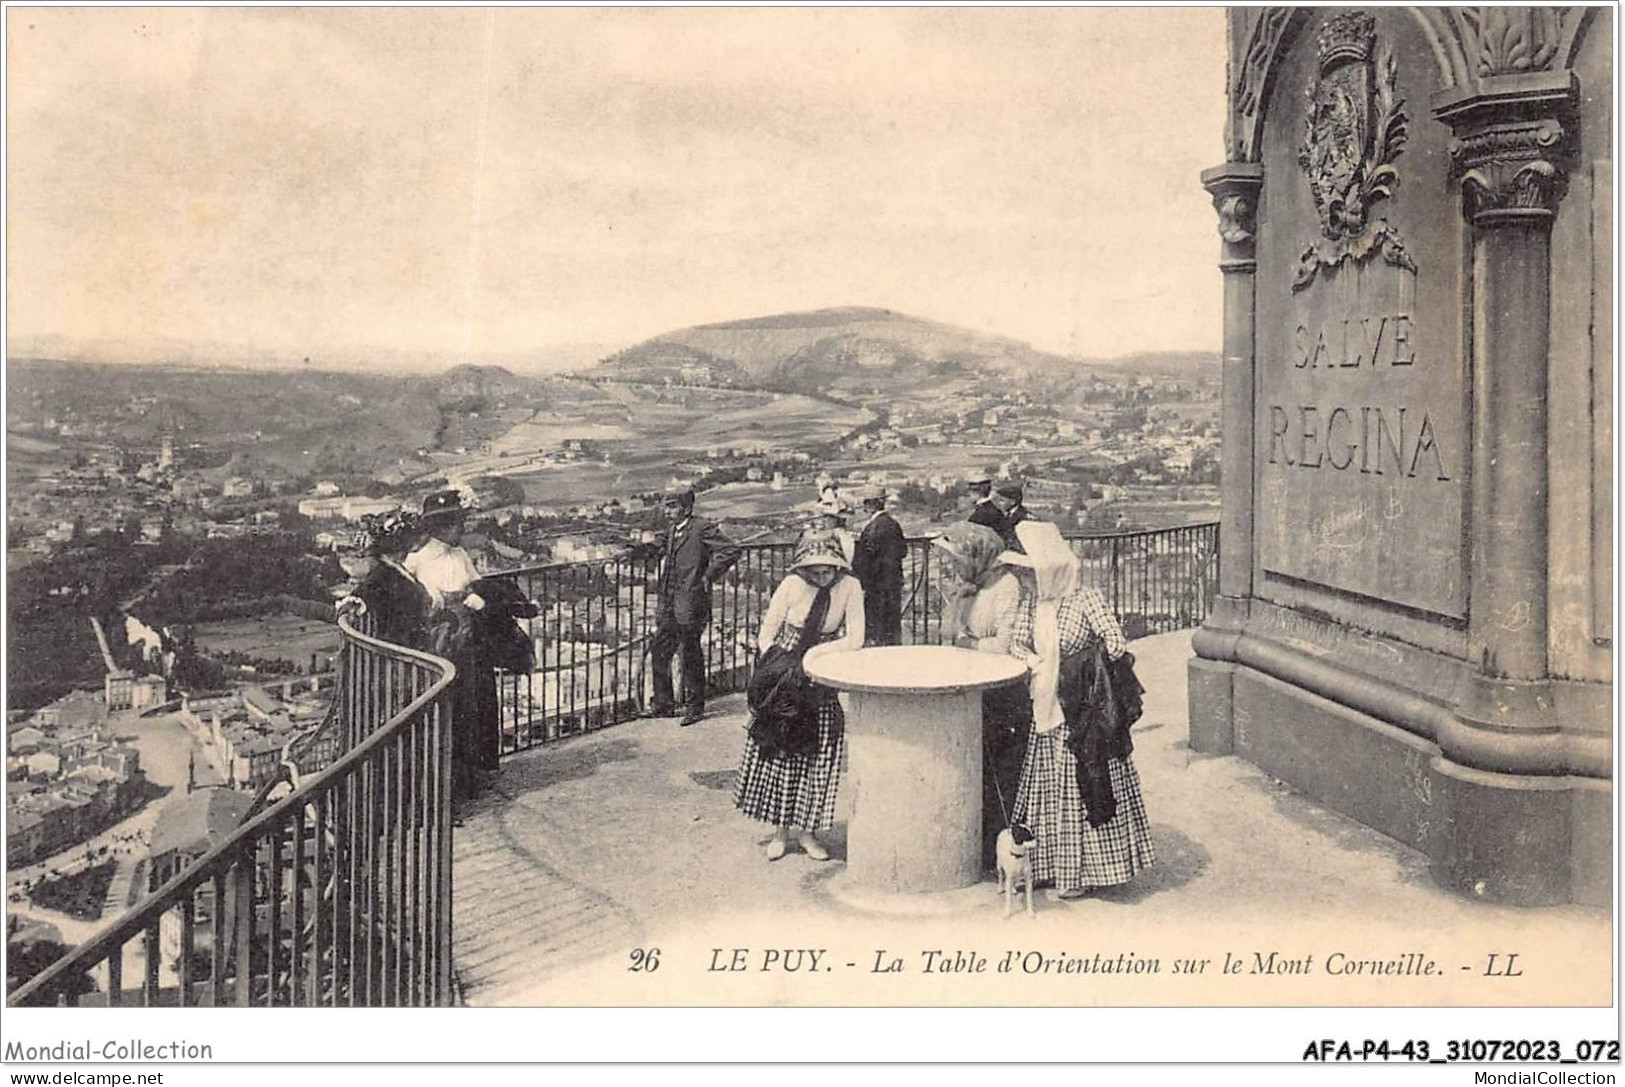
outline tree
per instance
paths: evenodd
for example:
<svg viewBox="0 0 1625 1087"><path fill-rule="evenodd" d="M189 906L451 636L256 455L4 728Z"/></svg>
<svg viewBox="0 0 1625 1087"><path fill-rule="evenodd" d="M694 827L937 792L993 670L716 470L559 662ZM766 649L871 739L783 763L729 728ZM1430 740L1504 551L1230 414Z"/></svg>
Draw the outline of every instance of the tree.
<svg viewBox="0 0 1625 1087"><path fill-rule="evenodd" d="M1216 484L1220 482L1220 471L1218 457L1213 453L1206 450L1195 455L1186 476L1188 482L1202 484Z"/></svg>

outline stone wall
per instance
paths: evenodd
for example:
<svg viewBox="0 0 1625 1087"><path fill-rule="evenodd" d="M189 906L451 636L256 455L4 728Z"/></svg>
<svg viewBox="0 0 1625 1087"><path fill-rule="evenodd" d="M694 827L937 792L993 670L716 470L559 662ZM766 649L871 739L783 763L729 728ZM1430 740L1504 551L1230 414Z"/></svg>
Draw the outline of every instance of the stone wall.
<svg viewBox="0 0 1625 1087"><path fill-rule="evenodd" d="M1226 162L1202 175L1218 213L1225 292L1221 598L1196 640L1190 687L1193 745L1243 755L1344 812L1430 854L1438 879L1473 895L1518 902L1605 901L1611 884L1612 300L1612 12L1605 9L1422 8L1233 10Z"/></svg>

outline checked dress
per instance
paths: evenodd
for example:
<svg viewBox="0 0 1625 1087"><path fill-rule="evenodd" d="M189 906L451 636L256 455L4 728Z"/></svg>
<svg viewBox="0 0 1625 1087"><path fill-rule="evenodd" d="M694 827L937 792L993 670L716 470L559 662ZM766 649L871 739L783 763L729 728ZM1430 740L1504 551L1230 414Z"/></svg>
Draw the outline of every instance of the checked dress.
<svg viewBox="0 0 1625 1087"><path fill-rule="evenodd" d="M1125 883L1156 860L1139 776L1130 758L1108 759L1108 770L1118 813L1100 827L1090 827L1077 778L1077 760L1068 744L1070 726L1063 722L1047 732L1034 732L1030 737L1011 818L1032 828L1036 839L1029 851L1035 883L1051 882L1058 892ZM1103 638L1108 655L1116 659L1127 649L1120 626L1098 590L1081 586L1061 601L1056 619L1063 656L1083 650L1090 638ZM1030 661L1034 656L1032 597L1024 591L1012 623L1011 654Z"/></svg>
<svg viewBox="0 0 1625 1087"><path fill-rule="evenodd" d="M811 704L818 743L811 753L765 753L754 738L748 735L735 780L734 805L748 817L779 826L795 826L812 833L834 824L836 797L845 753L843 712L835 690L815 684ZM818 590L793 572L779 584L765 612L757 647L765 652L769 645L792 651L798 646ZM864 634L863 592L856 579L843 572L829 590L828 608L809 654L818 646L844 641L842 648L861 648Z"/></svg>
<svg viewBox="0 0 1625 1087"><path fill-rule="evenodd" d="M734 805L747 816L769 824L796 826L813 832L833 826L839 775L844 753L844 717L835 690L817 686L817 715L818 747L814 755L786 754L775 757L765 756L754 740L749 738L737 772ZM794 649L800 640L801 628L786 622L775 641L783 649ZM818 643L833 641L845 636L844 626L819 638Z"/></svg>

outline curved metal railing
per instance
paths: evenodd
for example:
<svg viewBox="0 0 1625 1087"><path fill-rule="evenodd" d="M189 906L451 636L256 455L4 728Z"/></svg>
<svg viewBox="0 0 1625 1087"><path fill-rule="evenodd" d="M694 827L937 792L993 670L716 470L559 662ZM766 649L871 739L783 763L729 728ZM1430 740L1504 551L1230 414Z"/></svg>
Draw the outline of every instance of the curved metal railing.
<svg viewBox="0 0 1625 1087"><path fill-rule="evenodd" d="M340 755L195 860L155 857L157 888L117 920L9 994L7 1004L429 1006L452 1002L451 937L451 686L456 669L444 659L381 641L341 620L341 674L334 697Z"/></svg>
<svg viewBox="0 0 1625 1087"><path fill-rule="evenodd" d="M530 567L506 572L542 610L528 625L536 652L535 668L527 674L503 674L499 679L503 751L507 754L637 717L646 702L646 654L658 600L659 555L644 553L597 561ZM1204 621L1217 584L1218 524L1207 523L1152 531L1068 536L1081 562L1084 581L1103 591L1131 638L1197 626ZM791 565L793 542L743 544L740 562L714 586L711 620L704 635L708 691L721 692L742 689L754 658L753 640L770 596ZM914 537L904 561L903 639L915 645L941 640L941 569L928 538Z"/></svg>

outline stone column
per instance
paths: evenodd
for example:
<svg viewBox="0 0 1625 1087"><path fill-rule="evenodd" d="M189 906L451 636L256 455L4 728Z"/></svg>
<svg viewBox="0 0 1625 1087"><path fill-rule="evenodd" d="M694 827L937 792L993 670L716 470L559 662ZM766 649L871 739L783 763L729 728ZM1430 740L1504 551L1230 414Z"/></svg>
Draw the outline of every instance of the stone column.
<svg viewBox="0 0 1625 1087"><path fill-rule="evenodd" d="M1444 92L1434 99L1434 115L1452 128L1452 170L1460 180L1463 212L1471 227L1471 346L1473 425L1467 656L1473 672L1459 702L1456 724L1438 737L1441 804L1455 830L1431 850L1444 876L1479 894L1528 902L1566 900L1568 885L1568 792L1562 786L1564 766L1552 759L1558 727L1548 676L1548 530L1547 390L1551 309L1551 226L1564 190L1566 151L1576 90L1571 72L1490 76ZM1551 841L1528 841L1531 828L1541 828Z"/></svg>
<svg viewBox="0 0 1625 1087"><path fill-rule="evenodd" d="M1453 166L1461 181L1463 210L1472 226L1472 358L1474 397L1474 438L1469 656L1485 676L1537 681L1547 675L1547 434L1546 401L1550 315L1550 230L1565 183L1562 153L1566 135L1563 115L1574 98L1573 76L1562 72L1498 77L1474 83L1435 103L1435 115L1451 126Z"/></svg>
<svg viewBox="0 0 1625 1087"><path fill-rule="evenodd" d="M1222 248L1219 266L1224 279L1224 316L1221 411L1221 472L1223 495L1220 527L1219 588L1211 616L1192 641L1197 658L1190 665L1189 688L1192 747L1208 753L1230 753L1233 749L1231 681L1234 671L1235 643L1245 619L1253 586L1255 339L1256 219L1263 174L1262 163L1229 162L1202 172L1201 178L1218 212Z"/></svg>

